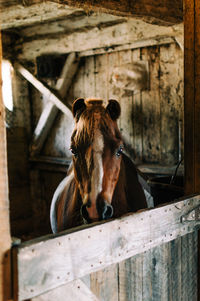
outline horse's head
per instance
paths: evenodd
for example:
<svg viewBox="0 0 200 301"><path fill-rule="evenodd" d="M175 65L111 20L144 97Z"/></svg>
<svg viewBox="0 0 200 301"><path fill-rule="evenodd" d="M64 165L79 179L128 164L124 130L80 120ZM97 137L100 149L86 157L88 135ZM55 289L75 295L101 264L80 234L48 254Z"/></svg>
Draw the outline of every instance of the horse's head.
<svg viewBox="0 0 200 301"><path fill-rule="evenodd" d="M79 188L83 204L81 210L83 218L89 222L92 221L108 219L113 216L113 208L111 204L114 190L119 176L121 160L121 155L123 148L122 138L116 121L120 115L120 104L115 100L109 100L107 107L103 107L102 100L97 100L91 99L87 100L81 99L77 99L73 104L73 108L72 109L75 120L75 127L71 139L71 149L73 156L73 160L75 179Z"/></svg>

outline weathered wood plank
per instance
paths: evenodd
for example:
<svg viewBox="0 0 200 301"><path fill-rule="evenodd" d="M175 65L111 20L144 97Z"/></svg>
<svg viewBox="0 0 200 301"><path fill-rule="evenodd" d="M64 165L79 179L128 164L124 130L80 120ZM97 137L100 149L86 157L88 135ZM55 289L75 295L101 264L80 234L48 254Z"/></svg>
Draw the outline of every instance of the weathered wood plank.
<svg viewBox="0 0 200 301"><path fill-rule="evenodd" d="M62 112L68 116L71 116L72 113L71 112L70 108L69 108L53 93L38 80L26 69L22 66L20 64L16 63L14 66L17 71L37 89L48 99L54 103Z"/></svg>
<svg viewBox="0 0 200 301"><path fill-rule="evenodd" d="M143 91L142 94L143 122L143 162L150 162L155 163L159 161L160 157L160 110L159 87L159 65L160 47L156 46L158 47L146 48L141 49L141 56L142 60L149 60L149 64L150 82L149 91Z"/></svg>
<svg viewBox="0 0 200 301"><path fill-rule="evenodd" d="M63 286L61 286L49 292L38 297L32 298L31 301L54 301L52 300L62 301L67 298L67 300L76 301L97 301L99 300L83 282L79 279L71 282Z"/></svg>
<svg viewBox="0 0 200 301"><path fill-rule="evenodd" d="M180 128L181 122L183 119L183 73L180 62L181 56L181 52L176 44L171 44L169 45L160 47L160 96L161 118L160 130L161 150L161 161L165 164L173 165L171 164L177 164L177 163L181 154L180 137L182 132L182 128ZM180 76L171 76L174 74L180 74Z"/></svg>
<svg viewBox="0 0 200 301"><path fill-rule="evenodd" d="M145 280L143 277L143 258L144 254L140 254L135 256L120 263L119 264L119 300L122 301L133 301L131 300L143 301L143 283Z"/></svg>
<svg viewBox="0 0 200 301"><path fill-rule="evenodd" d="M6 6L8 3L8 7L1 8L5 5L0 2L1 22L1 29L3 30L11 28L17 28L17 27L34 25L43 22L49 22L58 18L71 18L79 11L81 16L81 10L83 15L86 15L81 9L73 8L66 5L59 5L59 6L55 3L48 1L44 1L46 2L34 0L29 2L28 4L22 5L22 2L20 1L13 6L9 7L9 4L6 0Z"/></svg>
<svg viewBox="0 0 200 301"><path fill-rule="evenodd" d="M175 27L167 27L148 24L136 19L131 19L126 22L119 24L103 28L92 28L86 31L69 33L63 34L57 33L55 38L55 33L49 36L44 35L40 37L37 29L37 36L31 40L24 35L23 43L21 46L21 51L18 56L18 60L24 59L32 61L37 56L43 53L54 53L55 49L55 41L56 43L56 51L64 54L72 52L81 52L83 56L90 56L96 54L103 54L108 52L124 50L132 48L137 48L169 43L175 41L176 35L180 36L183 32L183 28L182 24L178 25ZM5 50L9 51L9 46L6 48L6 43L4 43Z"/></svg>
<svg viewBox="0 0 200 301"><path fill-rule="evenodd" d="M169 243L169 247L168 270L168 297L170 301L177 300L181 300L181 289L182 283L181 264L182 259L181 256L181 241L182 237L179 237Z"/></svg>
<svg viewBox="0 0 200 301"><path fill-rule="evenodd" d="M197 259L197 254L198 250L197 245L197 231L195 231L195 232L185 236L181 237L181 291L181 298L179 299L188 301L190 300L195 301L197 300L197 270L198 266Z"/></svg>
<svg viewBox="0 0 200 301"><path fill-rule="evenodd" d="M100 301L117 301L119 300L118 293L118 264L115 264L110 266L95 273L92 273L90 277L91 281L91 285L90 287L92 292L98 297Z"/></svg>
<svg viewBox="0 0 200 301"><path fill-rule="evenodd" d="M80 57L84 57L94 55L98 55L102 54L115 52L128 50L133 49L137 49L142 48L155 46L159 45L170 44L175 42L175 37L161 36L159 37L142 40L135 41L134 43L126 43L122 45L116 45L118 46L113 45L112 47L104 48L106 47L101 48L97 48L89 50L81 51L79 55Z"/></svg>
<svg viewBox="0 0 200 301"><path fill-rule="evenodd" d="M200 222L195 221L188 224L180 222L181 216L189 212L195 207L200 205L200 195L173 203L162 207L133 214L105 223L96 224L95 228L92 224L89 228L81 227L82 230L74 232L66 231L56 236L52 235L20 245L16 250L16 263L18 270L18 292L18 298L22 300L30 298L92 272L98 271L110 265L121 261L150 249L161 244L172 240L191 232L200 226Z"/></svg>
<svg viewBox="0 0 200 301"><path fill-rule="evenodd" d="M11 280L9 268L9 258L10 260L9 254L11 243L10 231L9 216L9 210L8 187L8 181L7 162L6 141L5 118L5 114L3 102L2 97L2 76L0 71L0 136L1 138L0 147L0 224L1 226L0 245L0 300L2 301L10 298L10 294L11 294L10 290ZM0 70L2 65L2 58L1 37L1 32L0 34Z"/></svg>

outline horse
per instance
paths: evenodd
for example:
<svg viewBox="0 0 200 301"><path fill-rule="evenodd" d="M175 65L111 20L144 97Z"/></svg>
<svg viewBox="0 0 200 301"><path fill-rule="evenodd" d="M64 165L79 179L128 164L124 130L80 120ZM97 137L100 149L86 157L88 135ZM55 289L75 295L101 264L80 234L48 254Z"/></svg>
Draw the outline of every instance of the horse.
<svg viewBox="0 0 200 301"><path fill-rule="evenodd" d="M147 204L143 189L139 182L136 168L132 161L124 152L124 146L123 139L117 124L117 120L120 116L121 110L119 103L116 100L110 99L107 106L103 106L103 101L99 99L88 99L79 98L74 101L72 111L75 122L75 126L71 138L71 144L72 162L67 175L58 186L53 196L50 212L51 229L55 233L84 224L119 217L129 212L135 212L141 209L147 208Z"/></svg>

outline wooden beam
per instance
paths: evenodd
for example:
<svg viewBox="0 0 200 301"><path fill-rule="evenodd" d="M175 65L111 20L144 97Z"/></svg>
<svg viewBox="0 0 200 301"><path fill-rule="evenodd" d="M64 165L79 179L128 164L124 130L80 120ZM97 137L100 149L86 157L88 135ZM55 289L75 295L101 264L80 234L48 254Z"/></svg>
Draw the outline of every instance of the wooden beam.
<svg viewBox="0 0 200 301"><path fill-rule="evenodd" d="M112 50L117 51L152 46L162 44L166 44L170 42L171 39L172 43L176 37L183 35L183 24L168 27L149 24L137 19L128 19L127 22L102 28L98 26L78 32L72 32L74 33L67 32L64 34L57 31L55 41L55 33L47 36L45 34L41 35L36 29L32 28L31 34L32 34L31 38L29 37L30 33L30 29L26 29L23 34L23 29L20 33L24 36L21 51L18 55L18 60L34 60L34 58L43 53L55 53L55 42L56 44L56 52L65 54L72 52L79 52L79 54L84 56L93 55L93 48L95 54L100 54L112 52ZM9 53L11 48L4 43L4 49ZM47 28L44 33L48 32ZM142 31L142 37L140 36ZM34 32L37 33L35 36Z"/></svg>
<svg viewBox="0 0 200 301"><path fill-rule="evenodd" d="M200 117L200 77L200 5L199 0L185 0L184 17L184 71L185 69L184 78L184 96L185 114L184 129L185 135L184 139L185 143L184 155L185 161L185 194L196 193L200 192Z"/></svg>
<svg viewBox="0 0 200 301"><path fill-rule="evenodd" d="M119 1L113 0L98 0L100 1L92 0L59 0L59 3L63 3L72 6L86 9L87 10L93 10L107 13L115 15L125 16L130 17L139 17L150 22L156 22L160 25L164 24L165 25L170 25L174 24L179 23L183 20L183 4L182 0L175 0L177 1L169 0L164 1L162 0L148 0L138 1L140 0L135 1L123 0Z"/></svg>
<svg viewBox="0 0 200 301"><path fill-rule="evenodd" d="M0 301L9 300L11 292L10 293L10 288L11 282L10 284L11 277L9 267L9 253L11 245L10 229L9 218L9 210L8 187L8 183L7 162L6 139L5 118L5 114L4 107L2 99L2 90L1 67L2 59L1 36L1 32L0 35L0 227L1 231L0 236Z"/></svg>
<svg viewBox="0 0 200 301"><path fill-rule="evenodd" d="M71 282L63 286L57 288L38 297L36 297L30 300L31 301L45 301L54 300L61 301L63 300L63 296L67 296L67 300L76 301L100 301L83 282L79 279Z"/></svg>
<svg viewBox="0 0 200 301"><path fill-rule="evenodd" d="M44 237L22 244L15 249L15 276L19 275L16 281L16 294L15 298L21 300L32 298L47 291L96 271L100 270L114 263L117 263L138 254L164 243L168 242L186 234L192 232L200 227L200 221L181 222L182 216L189 213L200 205L200 195L166 205L162 207L135 213L109 222L93 224L86 228L86 226L65 231L57 235L51 235Z"/></svg>
<svg viewBox="0 0 200 301"><path fill-rule="evenodd" d="M174 43L176 42L176 38L174 37L165 36L161 36L159 37L158 37L137 41L133 43L129 43L121 45L114 46L106 48L104 47L94 49L83 51L82 50L79 54L80 57L84 57L102 54L115 52L127 50L131 49L135 49L140 48L149 47Z"/></svg>
<svg viewBox="0 0 200 301"><path fill-rule="evenodd" d="M21 65L19 63L15 63L14 66L14 67L18 73L19 73L28 81L42 94L50 101L59 109L65 114L70 117L72 116L71 109L71 108L66 106L57 96L46 87L36 78L26 69Z"/></svg>

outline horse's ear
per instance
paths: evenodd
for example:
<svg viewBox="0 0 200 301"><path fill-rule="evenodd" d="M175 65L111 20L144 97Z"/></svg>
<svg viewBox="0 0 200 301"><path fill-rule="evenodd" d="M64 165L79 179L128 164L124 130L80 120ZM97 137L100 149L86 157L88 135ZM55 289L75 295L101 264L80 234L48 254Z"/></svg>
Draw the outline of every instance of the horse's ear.
<svg viewBox="0 0 200 301"><path fill-rule="evenodd" d="M72 107L72 111L74 118L76 118L78 120L82 112L85 110L86 106L85 102L83 98L80 98L76 99L73 103Z"/></svg>
<svg viewBox="0 0 200 301"><path fill-rule="evenodd" d="M106 110L109 114L110 116L113 120L117 120L119 117L121 113L121 110L120 105L116 100L110 99L108 104L106 108Z"/></svg>

